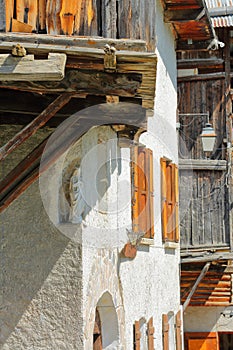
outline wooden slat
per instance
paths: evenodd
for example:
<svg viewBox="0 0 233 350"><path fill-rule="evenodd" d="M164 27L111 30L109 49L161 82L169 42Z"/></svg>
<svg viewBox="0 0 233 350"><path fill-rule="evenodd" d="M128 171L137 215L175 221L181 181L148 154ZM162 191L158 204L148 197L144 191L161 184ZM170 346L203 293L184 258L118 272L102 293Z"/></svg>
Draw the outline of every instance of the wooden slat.
<svg viewBox="0 0 233 350"><path fill-rule="evenodd" d="M47 0L46 9L46 23L47 33L50 34L61 34L61 28L60 13L62 4L61 0Z"/></svg>
<svg viewBox="0 0 233 350"><path fill-rule="evenodd" d="M182 340L181 325L182 327L181 318L181 311L179 310L176 315L176 322L175 326L176 336L176 350L182 350Z"/></svg>
<svg viewBox="0 0 233 350"><path fill-rule="evenodd" d="M162 322L163 338L163 350L169 350L169 319L167 314L163 314L162 317Z"/></svg>
<svg viewBox="0 0 233 350"><path fill-rule="evenodd" d="M39 32L45 32L46 28L46 0L38 0L38 27Z"/></svg>
<svg viewBox="0 0 233 350"><path fill-rule="evenodd" d="M140 350L140 340L141 336L140 329L140 325L139 321L135 321L134 326L134 350Z"/></svg>
<svg viewBox="0 0 233 350"><path fill-rule="evenodd" d="M78 2L80 3L82 1L73 1L73 2L69 0L62 0L62 4L60 14L59 14L61 22L61 28L62 34L69 35L73 34L74 28L74 22L75 16L77 12Z"/></svg>
<svg viewBox="0 0 233 350"><path fill-rule="evenodd" d="M0 160L2 160L14 150L31 136L51 118L65 105L67 104L72 96L71 94L63 94L56 98L44 111L29 124L18 133L2 147L1 146L0 153Z"/></svg>
<svg viewBox="0 0 233 350"><path fill-rule="evenodd" d="M148 342L148 350L154 350L154 330L153 321L153 317L151 317L148 322L147 325Z"/></svg>
<svg viewBox="0 0 233 350"><path fill-rule="evenodd" d="M11 21L13 17L14 9L14 0L5 0L5 4L6 18L6 31L10 31L11 27Z"/></svg>
<svg viewBox="0 0 233 350"><path fill-rule="evenodd" d="M38 5L38 1L32 0L16 0L16 19L21 22L27 23L27 24L31 25L33 30L37 30L37 23Z"/></svg>

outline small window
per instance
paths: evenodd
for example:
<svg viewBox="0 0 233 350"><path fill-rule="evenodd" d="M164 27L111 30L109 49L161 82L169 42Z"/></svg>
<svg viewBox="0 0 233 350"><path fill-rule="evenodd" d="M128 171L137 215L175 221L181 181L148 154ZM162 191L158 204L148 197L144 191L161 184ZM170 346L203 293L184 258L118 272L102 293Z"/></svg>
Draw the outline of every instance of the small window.
<svg viewBox="0 0 233 350"><path fill-rule="evenodd" d="M163 240L164 242L168 241L173 242L179 242L179 233L178 210L178 169L176 164L172 163L165 158L161 158L161 184L162 206L162 228Z"/></svg>
<svg viewBox="0 0 233 350"><path fill-rule="evenodd" d="M154 238L154 208L153 201L154 203L153 182L153 155L151 150L145 147L138 146L133 148L132 161L132 194L133 192L132 201L132 211L133 231L135 232L144 233L143 238Z"/></svg>

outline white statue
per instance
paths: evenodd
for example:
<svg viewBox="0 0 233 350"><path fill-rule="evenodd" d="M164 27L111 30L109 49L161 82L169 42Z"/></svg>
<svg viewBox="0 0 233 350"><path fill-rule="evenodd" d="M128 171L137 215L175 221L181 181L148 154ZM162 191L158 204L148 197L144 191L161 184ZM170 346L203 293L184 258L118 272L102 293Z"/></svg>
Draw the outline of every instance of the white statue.
<svg viewBox="0 0 233 350"><path fill-rule="evenodd" d="M70 194L70 210L69 221L72 223L78 224L82 222L85 209L85 201L83 197L83 184L81 176L80 169L76 168L73 173L70 180L69 190Z"/></svg>

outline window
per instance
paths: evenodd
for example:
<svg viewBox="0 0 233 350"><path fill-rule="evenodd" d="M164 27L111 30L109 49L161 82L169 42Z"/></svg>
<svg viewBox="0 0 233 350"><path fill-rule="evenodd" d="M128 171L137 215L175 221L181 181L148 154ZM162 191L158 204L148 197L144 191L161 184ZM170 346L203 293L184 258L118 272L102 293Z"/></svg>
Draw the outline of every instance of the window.
<svg viewBox="0 0 233 350"><path fill-rule="evenodd" d="M178 211L178 169L176 165L165 158L161 158L161 177L162 211L162 225L163 241L179 242L179 234Z"/></svg>
<svg viewBox="0 0 233 350"><path fill-rule="evenodd" d="M135 146L132 151L132 187L133 185L132 194L133 192L132 201L132 210L133 232L140 232L144 233L144 238L154 238L154 208L153 204L154 200L153 185L153 155L151 150L147 148L143 147Z"/></svg>

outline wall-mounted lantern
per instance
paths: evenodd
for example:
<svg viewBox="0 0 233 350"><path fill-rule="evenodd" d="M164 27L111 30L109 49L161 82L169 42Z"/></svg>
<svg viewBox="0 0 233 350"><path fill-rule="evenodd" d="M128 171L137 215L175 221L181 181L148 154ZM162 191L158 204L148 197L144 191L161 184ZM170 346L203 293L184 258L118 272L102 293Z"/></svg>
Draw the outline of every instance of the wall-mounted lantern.
<svg viewBox="0 0 233 350"><path fill-rule="evenodd" d="M204 127L200 136L202 141L202 147L204 152L213 152L216 139L217 136L211 124L210 123L206 123L205 127Z"/></svg>

